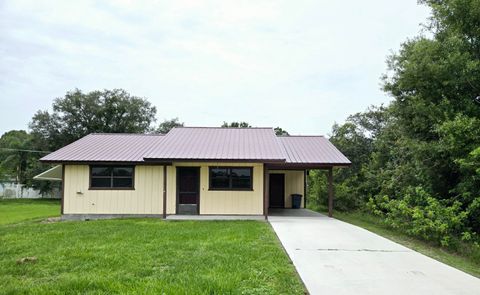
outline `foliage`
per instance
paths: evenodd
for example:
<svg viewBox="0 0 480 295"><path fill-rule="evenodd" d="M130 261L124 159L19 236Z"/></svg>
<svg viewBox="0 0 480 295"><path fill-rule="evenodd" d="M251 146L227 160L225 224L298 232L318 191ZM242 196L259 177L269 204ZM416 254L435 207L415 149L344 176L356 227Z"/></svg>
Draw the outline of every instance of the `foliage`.
<svg viewBox="0 0 480 295"><path fill-rule="evenodd" d="M156 131L157 132L162 134L166 134L167 133L172 129L176 127L183 127L184 125L184 123L179 121L179 118L175 118L168 120L164 120L163 122L159 124L159 126Z"/></svg>
<svg viewBox="0 0 480 295"><path fill-rule="evenodd" d="M245 122L233 122L229 123L224 121L222 125L220 126L223 128L252 128L252 127L249 123ZM277 136L289 136L289 133L285 130L280 127L276 127L275 129L274 127L274 131Z"/></svg>
<svg viewBox="0 0 480 295"><path fill-rule="evenodd" d="M393 228L404 232L411 235L420 237L428 241L432 241L443 246L455 246L454 244L459 237L468 240L474 239L477 234L468 232L470 231L465 226L465 222L468 216L468 212L462 210L462 204L456 201L449 205L446 202L432 197L420 187L415 188L409 188L410 192L405 195L402 199L391 199L387 196L371 198L366 206L375 214L384 218L384 222Z"/></svg>
<svg viewBox="0 0 480 295"><path fill-rule="evenodd" d="M233 122L229 123L224 121L222 125L220 126L223 128L250 128L252 127L249 123L245 122Z"/></svg>
<svg viewBox="0 0 480 295"><path fill-rule="evenodd" d="M33 180L33 177L38 174L49 168L49 166L39 162L38 159L48 153L47 151L35 150L34 139L32 135L22 130L13 130L3 134L0 138L0 180L9 182L10 181L26 185L26 187L33 187L37 189L42 193L48 192L55 184L48 182L37 181Z"/></svg>
<svg viewBox="0 0 480 295"><path fill-rule="evenodd" d="M275 129L274 127L275 134L278 136L289 136L290 134L285 130L280 127L276 127Z"/></svg>
<svg viewBox="0 0 480 295"><path fill-rule="evenodd" d="M80 89L76 89L67 93L65 97L55 99L53 105L53 112L43 111L38 111L31 120L30 127L35 138L38 146L51 150L55 150L80 138L90 133L100 132L111 133L144 133L151 130L151 125L155 120L156 108L150 104L147 100L137 97L131 95L124 90L119 89L99 91L94 91L87 93L83 93Z"/></svg>
<svg viewBox="0 0 480 295"><path fill-rule="evenodd" d="M31 135L22 130L13 130L3 134L0 138L0 171L2 180L12 180L18 183L24 183L27 177L27 169L30 164L31 166L32 158L32 153L28 152L31 147L32 139ZM37 159L37 157L33 157L33 161Z"/></svg>
<svg viewBox="0 0 480 295"><path fill-rule="evenodd" d="M383 89L394 99L389 105L367 110L349 117L344 124L334 124L330 139L353 163L351 168L339 170L335 172L337 208L343 210L364 208L385 218L386 224L420 238L435 242L446 247L456 247L460 242L476 244L480 231L480 106L474 100L480 93L480 6L477 0L425 0L420 2L431 7L432 15L426 27L428 33L406 41L398 52L389 57L387 63L388 69L383 78ZM324 175L315 172L310 178L311 186L310 201L317 205L324 204L326 196Z"/></svg>

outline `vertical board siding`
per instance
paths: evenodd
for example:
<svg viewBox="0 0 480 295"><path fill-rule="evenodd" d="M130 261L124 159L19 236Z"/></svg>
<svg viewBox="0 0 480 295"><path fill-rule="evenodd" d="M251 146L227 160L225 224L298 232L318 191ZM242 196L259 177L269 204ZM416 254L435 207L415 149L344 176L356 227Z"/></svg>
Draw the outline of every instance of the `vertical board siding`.
<svg viewBox="0 0 480 295"><path fill-rule="evenodd" d="M167 196L168 200L167 210L172 206L174 211L176 204L176 167L180 167L184 166L191 167L200 167L200 214L216 214L251 215L259 215L263 214L263 164L259 163L235 163L199 162L185 163L177 162L171 167L167 167L172 169L168 174ZM209 191L209 166L253 167L253 190L249 191Z"/></svg>
<svg viewBox="0 0 480 295"><path fill-rule="evenodd" d="M304 200L305 196L303 196L304 192L304 170L270 170L269 173L280 173L285 175L285 208L292 208L291 194L301 194L303 197L301 204L302 209L304 206Z"/></svg>
<svg viewBox="0 0 480 295"><path fill-rule="evenodd" d="M263 214L263 164L255 163L227 163L205 162L182 163L178 162L171 166L167 166L167 214L176 214L176 168L181 166L200 167L200 214L234 214L257 215ZM147 165L136 165L135 170L135 190L89 190L89 165L65 165L65 214L163 214L163 166ZM209 166L236 166L253 167L253 191L209 191Z"/></svg>
<svg viewBox="0 0 480 295"><path fill-rule="evenodd" d="M152 166L140 165L135 166L135 190L89 190L89 165L65 165L65 203L64 214L161 214L163 209L162 205L163 179L163 166L150 165Z"/></svg>

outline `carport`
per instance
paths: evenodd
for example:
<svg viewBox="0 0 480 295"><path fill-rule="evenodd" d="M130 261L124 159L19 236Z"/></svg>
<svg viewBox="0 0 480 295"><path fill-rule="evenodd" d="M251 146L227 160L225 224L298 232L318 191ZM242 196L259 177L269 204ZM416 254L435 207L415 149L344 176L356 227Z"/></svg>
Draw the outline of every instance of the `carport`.
<svg viewBox="0 0 480 295"><path fill-rule="evenodd" d="M281 163L264 164L264 214L266 219L269 214L269 210L274 210L280 208L291 208L291 204L286 201L282 205L274 195L281 194L282 181L284 181L284 199L288 201L289 193L295 193L303 195L302 207L305 208L307 204L308 175L310 170L327 170L328 204L328 216L333 217L334 197L334 191L333 168L344 168L350 166L351 162L323 136L282 136L277 138L284 149L286 161ZM303 183L294 189L287 190L288 184L285 179L290 173L295 171L303 174Z"/></svg>

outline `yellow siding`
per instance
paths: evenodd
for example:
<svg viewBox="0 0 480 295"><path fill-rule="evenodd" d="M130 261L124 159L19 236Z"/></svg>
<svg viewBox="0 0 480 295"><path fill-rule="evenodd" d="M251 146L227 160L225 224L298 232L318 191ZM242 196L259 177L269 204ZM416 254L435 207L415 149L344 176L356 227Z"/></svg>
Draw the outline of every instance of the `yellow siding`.
<svg viewBox="0 0 480 295"><path fill-rule="evenodd" d="M162 214L163 210L162 204L163 196L163 166L156 166L138 165L135 169L135 190L89 190L89 165L65 165L64 214Z"/></svg>
<svg viewBox="0 0 480 295"><path fill-rule="evenodd" d="M167 189L168 193L167 210L174 212L176 204L176 167L186 166L191 167L200 167L200 214L218 214L259 215L263 214L263 164L259 163L228 163L206 162L195 162L189 163L177 162L171 167L169 167L168 176L168 182ZM253 191L209 191L209 175L208 166L238 166L253 167Z"/></svg>
<svg viewBox="0 0 480 295"><path fill-rule="evenodd" d="M305 200L304 191L304 171L292 170L270 170L269 173L280 173L285 175L285 208L291 208L292 204L290 194L301 194L303 197L301 206L303 209Z"/></svg>
<svg viewBox="0 0 480 295"><path fill-rule="evenodd" d="M178 162L171 166L167 166L167 214L176 214L176 167L182 166L195 167L200 167L200 214L234 214L257 215L263 214L263 163L232 163L198 162L187 163ZM89 165L65 165L65 179L64 214L163 214L163 166L145 165L137 165L135 169L135 190L89 190ZM253 167L253 191L208 191L208 166L240 166Z"/></svg>

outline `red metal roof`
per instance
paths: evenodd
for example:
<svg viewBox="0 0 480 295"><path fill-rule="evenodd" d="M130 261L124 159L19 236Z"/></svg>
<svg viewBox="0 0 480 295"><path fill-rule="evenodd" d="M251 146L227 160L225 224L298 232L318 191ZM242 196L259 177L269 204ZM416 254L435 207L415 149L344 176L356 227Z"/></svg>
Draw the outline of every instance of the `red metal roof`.
<svg viewBox="0 0 480 295"><path fill-rule="evenodd" d="M319 164L348 165L352 163L327 139L322 136L282 136L277 139L283 147L285 152L287 164Z"/></svg>
<svg viewBox="0 0 480 295"><path fill-rule="evenodd" d="M151 148L160 144L164 137L163 135L124 134L97 134L93 133L86 136L40 159L45 162L143 162L143 157Z"/></svg>
<svg viewBox="0 0 480 295"><path fill-rule="evenodd" d="M258 160L285 162L285 157L282 148L278 144L273 128L214 128L184 127L182 128L174 128L167 134L161 144L152 149L149 153L145 155L145 159L189 160Z"/></svg>
<svg viewBox="0 0 480 295"><path fill-rule="evenodd" d="M41 161L48 162L128 162L208 160L229 161L255 161L280 164L286 166L304 165L335 166L349 165L350 161L327 139L321 136L287 136L277 137L272 128L216 128L182 127L173 129L166 135L118 134L90 134L42 158Z"/></svg>

